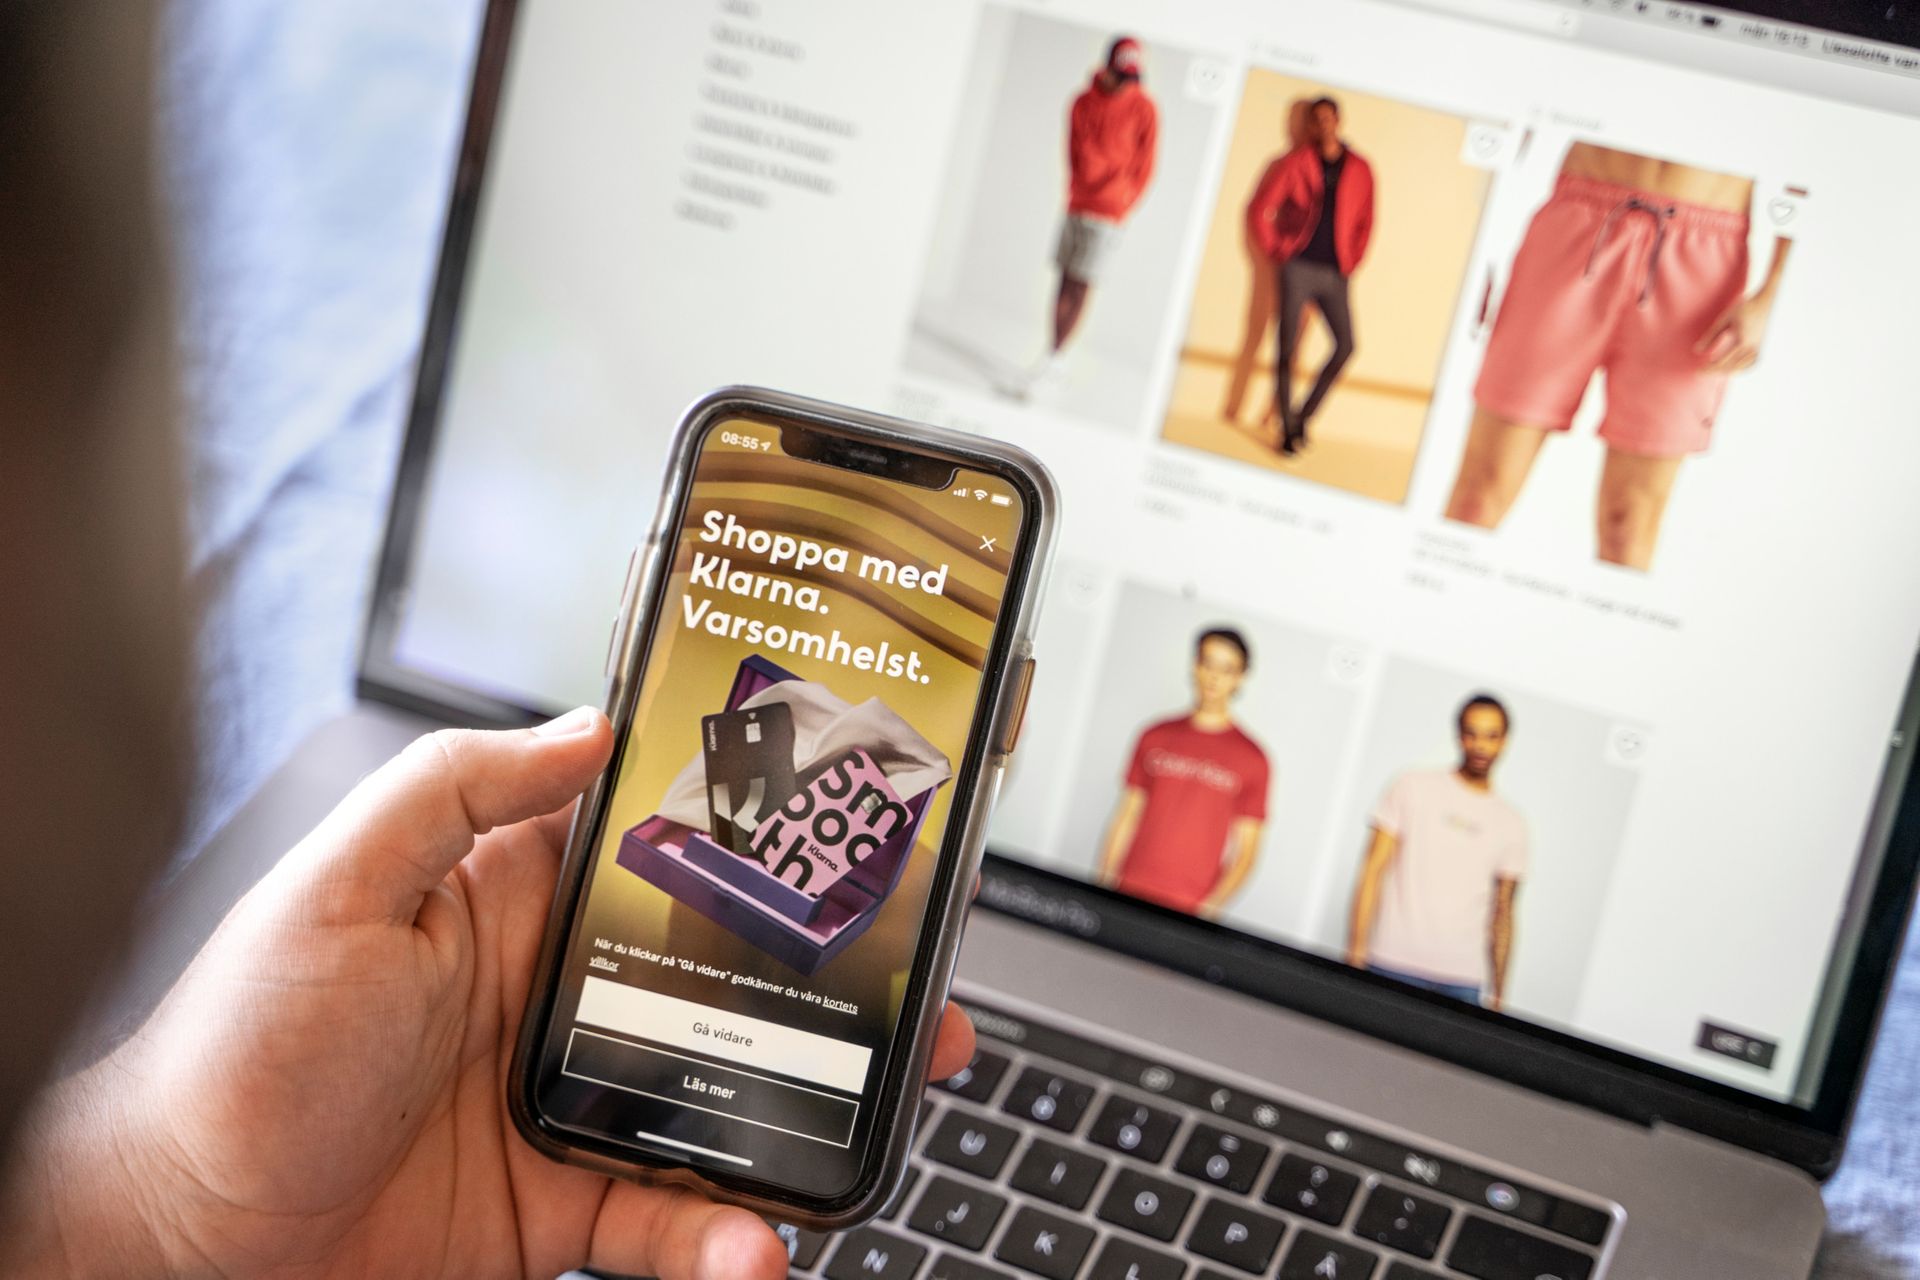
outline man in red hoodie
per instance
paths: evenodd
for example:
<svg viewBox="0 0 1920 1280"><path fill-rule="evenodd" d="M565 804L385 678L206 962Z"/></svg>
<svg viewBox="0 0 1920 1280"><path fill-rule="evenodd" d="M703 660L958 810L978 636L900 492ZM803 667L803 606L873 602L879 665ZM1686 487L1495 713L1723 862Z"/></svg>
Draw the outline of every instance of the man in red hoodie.
<svg viewBox="0 0 1920 1280"><path fill-rule="evenodd" d="M1089 291L1119 239L1121 226L1144 191L1152 175L1156 158L1158 119L1156 104L1141 85L1142 49L1138 41L1124 35L1111 42L1105 63L1072 105L1069 117L1068 152L1069 174L1068 205L1054 256L1061 275L1055 299L1051 347L1021 389L1023 393L1056 369L1059 356L1081 320Z"/></svg>
<svg viewBox="0 0 1920 1280"><path fill-rule="evenodd" d="M1310 106L1308 144L1294 148L1267 168L1246 211L1249 234L1278 271L1279 322L1276 407L1281 426L1280 452L1291 457L1307 442L1307 426L1355 350L1348 283L1364 256L1374 222L1374 182L1370 164L1339 137L1339 105L1330 97L1321 97ZM1293 404L1293 372L1303 309L1310 303L1321 314L1333 340L1333 349L1304 402Z"/></svg>

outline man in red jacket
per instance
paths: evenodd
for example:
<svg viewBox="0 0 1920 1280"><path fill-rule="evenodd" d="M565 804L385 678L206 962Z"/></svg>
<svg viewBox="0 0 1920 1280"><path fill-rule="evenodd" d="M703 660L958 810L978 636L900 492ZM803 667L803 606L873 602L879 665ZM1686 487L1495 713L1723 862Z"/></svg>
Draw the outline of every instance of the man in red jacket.
<svg viewBox="0 0 1920 1280"><path fill-rule="evenodd" d="M1275 406L1281 425L1280 452L1291 457L1307 442L1307 426L1355 350L1348 283L1364 256L1374 222L1374 182L1370 164L1339 137L1339 105L1330 97L1321 97L1310 106L1309 143L1291 150L1267 168L1246 211L1249 233L1278 271L1279 331ZM1306 399L1296 407L1293 401L1293 373L1303 308L1310 303L1321 314L1335 345Z"/></svg>
<svg viewBox="0 0 1920 1280"><path fill-rule="evenodd" d="M1054 305L1051 347L1019 391L1024 394L1057 369L1060 354L1081 321L1089 292L1119 239L1121 227L1152 177L1156 157L1158 118L1156 104L1141 85L1142 49L1138 41L1124 35L1111 42L1105 63L1070 107L1068 142L1069 181L1067 210L1054 254L1060 277Z"/></svg>

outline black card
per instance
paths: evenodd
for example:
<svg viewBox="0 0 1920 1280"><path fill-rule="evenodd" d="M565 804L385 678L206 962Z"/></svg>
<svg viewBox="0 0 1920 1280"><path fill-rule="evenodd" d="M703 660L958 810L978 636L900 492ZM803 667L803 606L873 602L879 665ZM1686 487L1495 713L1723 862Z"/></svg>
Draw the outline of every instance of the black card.
<svg viewBox="0 0 1920 1280"><path fill-rule="evenodd" d="M713 841L738 854L749 855L750 843L759 822L774 815L797 789L794 764L794 731L790 710L784 703L775 703L702 717L702 741Z"/></svg>

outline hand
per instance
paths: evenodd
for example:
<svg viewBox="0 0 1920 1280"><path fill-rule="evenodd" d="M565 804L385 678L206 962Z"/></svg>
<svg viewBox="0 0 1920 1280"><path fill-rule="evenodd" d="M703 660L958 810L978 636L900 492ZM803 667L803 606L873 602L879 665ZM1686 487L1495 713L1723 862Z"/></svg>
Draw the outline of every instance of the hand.
<svg viewBox="0 0 1920 1280"><path fill-rule="evenodd" d="M550 1162L523 1143L504 1109L505 1078L557 874L572 802L608 759L612 734L603 716L584 708L536 729L507 732L444 731L423 738L364 782L236 907L144 1029L100 1064L58 1088L43 1105L14 1202L26 1219L0 1240L0 1250L25 1247L26 1266L63 1274L346 1276L522 1275L544 1279L581 1265L679 1280L769 1280L786 1275L786 1250L753 1213L715 1206L684 1189L642 1188ZM947 1008L933 1067L944 1078L970 1059L974 1036L963 1014Z"/></svg>
<svg viewBox="0 0 1920 1280"><path fill-rule="evenodd" d="M1694 346L1694 353L1705 361L1704 372L1719 374L1743 371L1756 363L1770 318L1772 297L1763 293L1747 297L1733 304L1711 325Z"/></svg>

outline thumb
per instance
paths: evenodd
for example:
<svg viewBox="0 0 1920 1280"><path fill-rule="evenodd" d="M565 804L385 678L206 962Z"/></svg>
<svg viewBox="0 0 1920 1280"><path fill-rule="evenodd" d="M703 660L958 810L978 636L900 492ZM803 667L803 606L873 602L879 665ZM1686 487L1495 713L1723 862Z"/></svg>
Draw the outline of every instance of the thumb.
<svg viewBox="0 0 1920 1280"><path fill-rule="evenodd" d="M583 707L532 729L501 731L447 729L424 735L358 785L289 856L292 874L308 883L310 908L330 923L413 920L425 898L471 850L478 834L559 810L579 795L608 760L612 735L607 719L594 708Z"/></svg>

